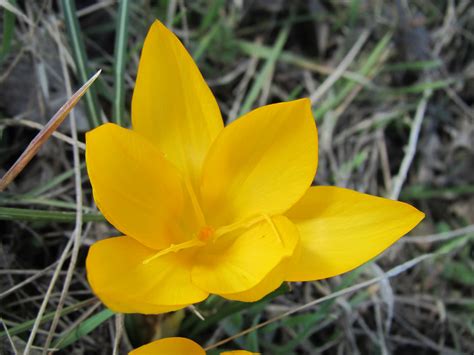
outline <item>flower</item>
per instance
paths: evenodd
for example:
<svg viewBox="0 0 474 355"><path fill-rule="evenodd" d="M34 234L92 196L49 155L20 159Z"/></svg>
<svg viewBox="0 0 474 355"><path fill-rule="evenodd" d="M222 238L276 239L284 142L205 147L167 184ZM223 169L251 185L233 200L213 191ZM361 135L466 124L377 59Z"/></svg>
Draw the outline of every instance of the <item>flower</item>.
<svg viewBox="0 0 474 355"><path fill-rule="evenodd" d="M277 288L283 281L305 281L326 278L349 271L376 256L419 223L424 214L407 204L368 195L342 188L325 186L311 187L317 166L317 133L309 101L305 99L265 106L250 112L224 128L216 101L191 57L177 38L157 20L147 35L142 52L132 104L132 130L106 123L86 134L86 161L95 201L107 220L125 235L99 241L90 248L86 262L89 283L96 294L109 308L117 312L160 313L178 309L203 300L210 294L217 294L228 299L244 301L256 301Z"/></svg>
<svg viewBox="0 0 474 355"><path fill-rule="evenodd" d="M180 337L170 337L161 339L142 346L130 352L129 355L154 355L158 354L163 355L205 355L205 350L200 345L189 339ZM226 351L219 354L223 355L258 355L258 353L249 352L244 350L236 350L232 351Z"/></svg>

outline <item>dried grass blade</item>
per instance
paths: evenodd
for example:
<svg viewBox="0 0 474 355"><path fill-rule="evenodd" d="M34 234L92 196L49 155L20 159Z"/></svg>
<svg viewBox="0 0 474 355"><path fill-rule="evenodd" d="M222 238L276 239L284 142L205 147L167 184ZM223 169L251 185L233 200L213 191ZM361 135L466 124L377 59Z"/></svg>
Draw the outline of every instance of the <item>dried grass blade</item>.
<svg viewBox="0 0 474 355"><path fill-rule="evenodd" d="M25 167L38 151L41 147L64 120L72 109L73 109L80 99L100 74L102 70L100 70L89 79L57 112L38 134L35 137L14 164L5 174L0 181L0 191L3 191Z"/></svg>

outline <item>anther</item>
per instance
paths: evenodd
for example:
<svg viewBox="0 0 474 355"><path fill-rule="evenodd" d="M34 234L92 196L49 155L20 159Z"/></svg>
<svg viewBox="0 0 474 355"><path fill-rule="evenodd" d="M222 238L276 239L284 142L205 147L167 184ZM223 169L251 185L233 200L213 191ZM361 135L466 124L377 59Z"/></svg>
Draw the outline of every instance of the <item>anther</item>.
<svg viewBox="0 0 474 355"><path fill-rule="evenodd" d="M198 239L203 242L205 243L209 241L212 237L214 234L214 230L212 227L208 226L206 226L201 229L198 235Z"/></svg>

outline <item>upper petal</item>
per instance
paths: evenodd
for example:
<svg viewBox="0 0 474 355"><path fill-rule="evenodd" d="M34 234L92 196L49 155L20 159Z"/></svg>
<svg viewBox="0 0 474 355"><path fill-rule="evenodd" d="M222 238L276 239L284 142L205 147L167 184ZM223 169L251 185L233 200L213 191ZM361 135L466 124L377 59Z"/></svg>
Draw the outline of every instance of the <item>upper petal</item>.
<svg viewBox="0 0 474 355"><path fill-rule="evenodd" d="M249 113L225 127L212 146L204 164L201 191L204 208L211 223L218 226L234 222L259 213L278 214L284 212L300 199L313 180L317 165L317 136L316 127L311 112L309 99L295 101L264 106Z"/></svg>
<svg viewBox="0 0 474 355"><path fill-rule="evenodd" d="M295 253L295 257L291 258L287 276L287 281L304 281L321 279L331 277L348 271L355 268L376 256L413 228L424 218L424 214L415 208L405 203L369 195L338 187L321 186L311 188L307 193L292 209L288 211L287 215L297 226L300 232L299 253Z"/></svg>
<svg viewBox="0 0 474 355"><path fill-rule="evenodd" d="M183 189L180 175L176 168L172 166L152 144L135 132L125 129L113 124L105 124L87 133L86 140L86 160L88 172L93 189L94 198L99 208L110 223L123 233L132 237L151 248L163 248L180 239L180 232L178 226L178 218L182 215L183 205Z"/></svg>
<svg viewBox="0 0 474 355"><path fill-rule="evenodd" d="M205 355L205 352L201 346L193 341L189 339L180 337L171 337L169 338L165 338L149 343L131 351L128 355Z"/></svg>
<svg viewBox="0 0 474 355"><path fill-rule="evenodd" d="M190 179L194 184L199 178L202 163L209 147L223 126L223 122L215 99L193 60L176 36L157 20L151 27L145 40L141 56L132 102L132 121L133 129L150 139L165 155L171 161L184 173L190 175Z"/></svg>
<svg viewBox="0 0 474 355"><path fill-rule="evenodd" d="M204 300L208 294L195 286L191 281L192 255L188 250L175 253L170 253L145 264L142 262L157 252L148 248L139 243L132 238L124 236L120 237L110 238L97 242L91 246L86 260L87 276L94 293L110 308L118 312L159 313L182 308L188 305Z"/></svg>
<svg viewBox="0 0 474 355"><path fill-rule="evenodd" d="M272 222L264 221L258 223L244 231L238 231L233 234L223 236L216 241L202 247L196 255L195 264L192 270L192 280L199 287L207 292L224 295L249 290L257 285L279 264L281 260L292 255L298 240L298 232L295 227L286 217L278 216L272 218Z"/></svg>

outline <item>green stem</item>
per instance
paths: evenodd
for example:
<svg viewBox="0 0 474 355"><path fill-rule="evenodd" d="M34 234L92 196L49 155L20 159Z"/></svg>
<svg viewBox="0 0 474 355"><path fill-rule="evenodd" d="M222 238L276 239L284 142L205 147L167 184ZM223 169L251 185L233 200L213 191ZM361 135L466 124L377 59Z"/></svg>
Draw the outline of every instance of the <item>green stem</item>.
<svg viewBox="0 0 474 355"><path fill-rule="evenodd" d="M4 207L0 207L0 220L17 221L37 221L60 222L74 222L76 217L76 212L54 211L40 210L16 208ZM100 214L85 213L87 214L83 214L83 218L84 222L104 222L105 218Z"/></svg>

